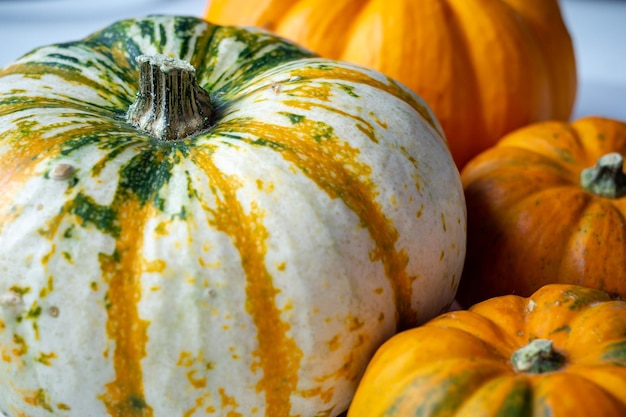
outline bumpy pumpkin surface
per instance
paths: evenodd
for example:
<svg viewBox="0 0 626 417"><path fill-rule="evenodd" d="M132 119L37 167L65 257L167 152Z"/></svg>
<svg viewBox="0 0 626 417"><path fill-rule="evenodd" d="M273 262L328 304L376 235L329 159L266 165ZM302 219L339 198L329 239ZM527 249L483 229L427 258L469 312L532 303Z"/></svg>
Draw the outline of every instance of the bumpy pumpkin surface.
<svg viewBox="0 0 626 417"><path fill-rule="evenodd" d="M469 163L461 173L468 207L468 251L458 298L464 306L468 306L493 296L509 294L528 296L543 285L556 282L582 285L603 290L626 299L626 193L626 177L622 169L622 155L626 155L626 124L617 120L601 118L583 118L572 123L556 122L539 123L519 130L505 137L494 147L484 152Z"/></svg>
<svg viewBox="0 0 626 417"><path fill-rule="evenodd" d="M347 408L358 380L376 347L398 330L433 318L453 300L465 252L465 209L460 179L438 123L423 100L385 75L348 64L319 58L297 46L260 30L216 26L195 18L154 16L118 22L81 41L39 48L0 70L0 409L11 416L139 417L176 416L334 416Z"/></svg>
<svg viewBox="0 0 626 417"><path fill-rule="evenodd" d="M209 0L205 16L214 23L255 25L268 28L324 56L359 63L381 71L409 86L427 101L441 122L457 165L462 168L467 161L499 140L504 134L533 122L550 119L569 120L576 93L576 64L572 42L556 0L238 0Z"/></svg>
<svg viewBox="0 0 626 417"><path fill-rule="evenodd" d="M612 300L607 293L578 286L550 283L527 298L511 295L492 298L464 310L446 313L419 327L397 334L382 345L368 366L348 412L348 417L453 417L494 417L498 416L555 417L588 416L620 417L626 415L626 302Z"/></svg>

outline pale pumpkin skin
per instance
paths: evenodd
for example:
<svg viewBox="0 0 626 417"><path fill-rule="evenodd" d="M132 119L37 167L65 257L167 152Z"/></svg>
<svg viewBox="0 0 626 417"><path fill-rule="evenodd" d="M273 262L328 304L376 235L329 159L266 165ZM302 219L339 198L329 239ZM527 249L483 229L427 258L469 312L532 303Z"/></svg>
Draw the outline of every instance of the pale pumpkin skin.
<svg viewBox="0 0 626 417"><path fill-rule="evenodd" d="M121 22L78 42L39 48L0 70L0 272L0 409L12 417L255 416L336 416L346 409L366 364L377 347L400 329L420 324L445 310L455 297L465 252L466 216L461 182L437 119L422 99L387 76L350 64L324 59L261 30L216 26L195 18L154 16ZM125 114L135 99L139 81L137 56L156 53L186 61L196 68L197 83L208 92L216 112L210 128L178 140L159 140L127 123Z"/></svg>
<svg viewBox="0 0 626 417"><path fill-rule="evenodd" d="M550 284L539 289L528 297L509 295L491 298L464 310L445 313L423 325L395 335L382 345L369 364L348 412L348 417L585 417L591 416L620 417L626 415L626 301L614 300L605 292L574 285ZM549 344L547 349L535 349L538 341Z"/></svg>
<svg viewBox="0 0 626 417"><path fill-rule="evenodd" d="M544 120L568 120L572 112L577 90L577 68L572 40L563 19L558 0L227 0L208 0L205 12L207 20L220 24L254 25L267 28L326 57L358 63L380 71L402 82L426 100L435 112L444 129L455 161L460 169L472 158L495 143L506 133L531 123Z"/></svg>

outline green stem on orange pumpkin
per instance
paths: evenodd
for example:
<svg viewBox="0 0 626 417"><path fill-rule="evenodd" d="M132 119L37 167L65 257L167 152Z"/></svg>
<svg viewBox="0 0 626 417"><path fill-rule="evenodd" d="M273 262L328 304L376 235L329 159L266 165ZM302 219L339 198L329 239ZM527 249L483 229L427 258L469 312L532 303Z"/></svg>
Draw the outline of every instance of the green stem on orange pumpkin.
<svg viewBox="0 0 626 417"><path fill-rule="evenodd" d="M129 108L127 115L127 121L137 128L148 133L160 140L169 141L182 139L205 130L210 126L213 110L209 94L199 86L196 79L195 68L188 62L158 54L154 55L142 55L136 58L139 65L139 89L135 101Z"/></svg>
<svg viewBox="0 0 626 417"><path fill-rule="evenodd" d="M580 177L581 185L585 190L597 195L610 198L619 198L626 195L626 175L623 171L623 166L624 160L621 154L614 152L605 155L599 158L596 166L583 170Z"/></svg>
<svg viewBox="0 0 626 417"><path fill-rule="evenodd" d="M514 352L511 358L512 364L516 372L535 373L541 373L555 371L561 368L565 362L565 357L553 349L553 341L545 339L535 339L527 345Z"/></svg>

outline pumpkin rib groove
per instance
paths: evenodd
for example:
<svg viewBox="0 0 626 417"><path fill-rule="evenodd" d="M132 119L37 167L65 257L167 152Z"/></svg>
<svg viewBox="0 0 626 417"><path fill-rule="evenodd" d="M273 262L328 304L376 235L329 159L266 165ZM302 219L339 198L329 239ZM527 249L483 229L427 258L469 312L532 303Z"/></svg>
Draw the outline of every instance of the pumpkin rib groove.
<svg viewBox="0 0 626 417"><path fill-rule="evenodd" d="M345 22L344 16L348 14L358 21L372 1L370 0L356 2L352 1L345 1L327 0L325 5L306 1L292 2L289 7L284 9L284 12L275 18L281 22L277 25L273 24L269 25L257 20L254 25L279 33L286 38L295 39L309 39L301 43L315 44L314 51L318 54L333 59L342 59L345 52L347 41L356 27L356 23ZM320 40L320 34L327 38L334 38L334 42L327 43ZM314 27L314 31L306 30Z"/></svg>
<svg viewBox="0 0 626 417"><path fill-rule="evenodd" d="M596 366L584 368L583 366L578 367L569 365L566 371L568 375L584 380L600 388L606 395L612 399L615 404L619 405L626 411L624 404L626 400L626 374L623 370L610 365ZM619 376L615 376L616 372Z"/></svg>
<svg viewBox="0 0 626 417"><path fill-rule="evenodd" d="M535 383L535 395L534 408L537 413L547 409L554 415L572 415L572 413L579 413L582 415L600 415L609 417L618 417L623 415L626 410L626 405L618 400L611 392L605 390L602 386L595 384L584 376L577 374L573 374L566 371L563 373L549 374ZM588 398L587 396L593 395L596 400L591 404L579 401L558 401L560 387L567 383L570 398Z"/></svg>
<svg viewBox="0 0 626 417"><path fill-rule="evenodd" d="M493 321L492 317L488 317L480 314L475 314L469 313L465 310L460 310L453 315L453 320L448 320L449 316L442 315L435 318L422 326L427 327L436 327L450 331L457 330L464 333L482 343L486 347L497 350L491 353L499 355L506 360L509 351L513 351L518 341L510 338L508 332L503 331L501 325ZM458 324L467 322L471 322L473 327L472 331ZM504 350L500 349L501 345L507 346Z"/></svg>
<svg viewBox="0 0 626 417"><path fill-rule="evenodd" d="M518 416L523 417L531 415L529 402L532 401L532 392L530 379L522 376L512 377L509 375L504 375L488 381L482 386L468 396L466 400L462 405L455 413L455 417L470 417L492 415L498 417L511 417Z"/></svg>
<svg viewBox="0 0 626 417"><path fill-rule="evenodd" d="M481 389L492 379L507 372L504 365L490 360L478 359L469 364L460 359L449 359L420 368L413 368L414 375L405 377L405 380L398 384L402 392L406 391L407 395L399 395L396 401L388 405L382 415L394 416L398 415L413 414L411 410L415 407L415 415L434 416L450 415L456 413L467 396L478 395ZM464 363L464 367L459 367L459 363ZM419 397L421 401L417 401Z"/></svg>
<svg viewBox="0 0 626 417"><path fill-rule="evenodd" d="M575 216L578 220L570 225L570 235L567 240L561 259L564 264L557 270L557 276L567 278L573 276L584 277L588 285L613 294L618 294L626 290L618 284L608 285L602 277L606 275L606 268L601 264L611 262L620 263L626 263L626 253L617 251L600 259L595 259L589 254L596 248L602 246L607 233L620 235L621 237L614 240L619 241L626 241L626 230L609 227L613 224L626 224L626 216L619 210L596 198L587 198L587 206ZM581 285L581 278L576 282L569 283ZM603 222L602 219L610 219L615 217L616 219ZM602 227L601 222L607 225Z"/></svg>
<svg viewBox="0 0 626 417"><path fill-rule="evenodd" d="M469 216L468 233L468 252L464 274L459 287L459 297L462 303L469 304L471 299L477 300L478 294L485 292L471 284L482 274L489 278L491 287L489 293L493 295L517 292L528 294L534 288L538 288L537 283L549 280L575 284L572 273L565 263L573 240L572 233L575 229L571 222L582 217L592 200L585 194L567 185L559 187L543 188L533 191L527 187L528 195L516 203L510 201L498 202L490 212L496 210L491 215L494 220L486 221L482 220L476 224ZM503 263L493 263L476 255L476 250L485 250L483 245L477 245L475 239L479 239L476 228L479 223L482 231L508 230L506 234L497 234L497 240L489 243L496 255ZM511 270L519 270L530 262L538 266L534 272L527 274L524 285L506 278ZM465 189L468 190L468 212L475 212L476 207L473 202L479 200L471 192L471 187ZM559 206L549 204L554 195L559 195ZM549 257L542 256L539 248L544 248L554 255ZM562 213L560 209L561 205L568 207L567 213ZM564 236L555 242L554 236ZM550 227L550 232L546 233L546 227ZM515 252L515 256L506 256ZM579 262L575 257L572 262Z"/></svg>

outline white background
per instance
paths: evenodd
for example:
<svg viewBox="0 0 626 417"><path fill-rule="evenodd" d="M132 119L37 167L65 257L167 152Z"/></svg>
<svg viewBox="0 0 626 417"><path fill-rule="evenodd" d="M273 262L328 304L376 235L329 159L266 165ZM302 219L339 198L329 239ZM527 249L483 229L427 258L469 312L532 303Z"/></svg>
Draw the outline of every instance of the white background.
<svg viewBox="0 0 626 417"><path fill-rule="evenodd" d="M135 17L156 13L202 16L207 4L206 0L0 0L0 67L9 63L24 53L36 47L48 44L79 39L119 19ZM573 39L576 52L579 76L578 98L572 118L590 115L597 115L626 120L626 0L560 0L564 17Z"/></svg>

